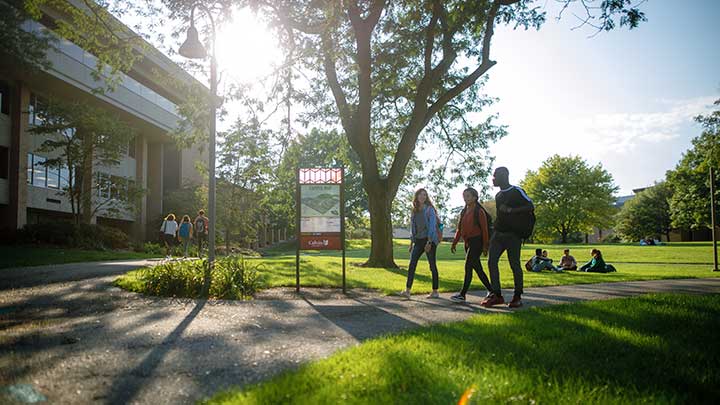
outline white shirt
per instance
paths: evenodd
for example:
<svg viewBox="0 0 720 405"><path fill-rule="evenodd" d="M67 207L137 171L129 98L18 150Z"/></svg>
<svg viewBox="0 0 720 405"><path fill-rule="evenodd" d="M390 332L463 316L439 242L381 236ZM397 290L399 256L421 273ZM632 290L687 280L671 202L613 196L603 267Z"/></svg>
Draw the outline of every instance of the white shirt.
<svg viewBox="0 0 720 405"><path fill-rule="evenodd" d="M167 234L171 235L175 235L176 231L177 231L178 225L176 221L172 220L173 221L164 221L162 226L160 230Z"/></svg>

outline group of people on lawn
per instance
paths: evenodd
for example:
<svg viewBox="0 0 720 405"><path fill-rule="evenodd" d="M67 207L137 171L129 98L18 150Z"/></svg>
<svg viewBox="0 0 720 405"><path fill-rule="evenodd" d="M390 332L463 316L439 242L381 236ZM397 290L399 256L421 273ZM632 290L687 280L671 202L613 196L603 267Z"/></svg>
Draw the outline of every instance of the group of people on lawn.
<svg viewBox="0 0 720 405"><path fill-rule="evenodd" d="M499 259L506 250L514 281L514 292L512 300L506 305L511 308L522 307L523 281L523 273L520 261L520 253L523 239L528 237L534 223L534 204L522 188L509 184L509 170L504 167L499 167L493 172L492 185L501 189L495 196L497 214L492 234L490 236L490 216L480 203L478 191L473 188L468 188L463 191L465 206L461 212L450 251L455 254L458 241L463 239L465 251L465 275L462 290L450 298L453 302L464 303L475 271L487 292L487 296L481 302L481 306L490 307L506 303L500 287ZM421 188L415 192L412 208L410 258L406 286L400 295L409 299L418 262L423 253L427 256L432 276L432 291L427 298L437 298L439 285L436 258L437 247L442 238L437 212L426 190ZM559 266L553 266L545 251L545 257L541 249L537 249L535 256L529 260L531 271L541 271L546 268L554 271L577 270L577 263L567 248ZM591 261L580 267L580 271L603 272L607 267L598 249L593 249ZM489 277L484 273L480 258L481 254L488 257Z"/></svg>
<svg viewBox="0 0 720 405"><path fill-rule="evenodd" d="M198 255L202 256L203 243L207 241L209 224L209 220L202 209L198 211L198 214L192 223L189 215L184 215L179 225L173 213L168 214L164 219L160 229L160 235L166 249L166 258L171 258L171 248L178 242L182 244L184 253L184 257L187 257L189 245L194 238L198 248Z"/></svg>
<svg viewBox="0 0 720 405"><path fill-rule="evenodd" d="M613 265L605 263L602 253L599 249L592 249L591 254L592 259L578 269L576 259L570 253L570 249L564 249L559 265L553 265L553 260L549 258L547 250L543 250L539 248L535 252L535 256L528 260L525 265L526 270L532 272L540 272L544 270L548 270L556 272L571 271L577 271L603 273L613 272L616 271Z"/></svg>

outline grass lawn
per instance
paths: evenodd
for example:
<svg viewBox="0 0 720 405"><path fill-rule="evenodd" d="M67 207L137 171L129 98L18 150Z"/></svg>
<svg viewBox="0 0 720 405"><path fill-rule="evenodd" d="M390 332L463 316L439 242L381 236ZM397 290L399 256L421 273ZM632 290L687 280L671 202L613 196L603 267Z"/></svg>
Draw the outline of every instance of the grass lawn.
<svg viewBox="0 0 720 405"><path fill-rule="evenodd" d="M105 251L35 247L29 246L0 246L0 268L6 268L68 263L112 260L129 259L139 259L157 257L157 254L149 254L130 251Z"/></svg>
<svg viewBox="0 0 720 405"><path fill-rule="evenodd" d="M558 262L564 248L569 248L580 264L588 260L590 251L594 246L602 251L606 261L615 265L619 272L606 274L577 272L553 273L548 272L536 273L524 272L524 283L526 287L677 278L720 277L720 273L712 271L712 243L679 243L662 246L613 245L525 245L522 254L523 263L533 255L536 247L546 248L551 258ZM397 293L405 287L409 257L407 240L395 241L395 260L400 269L363 268L359 266L369 257L370 240L351 240L346 256L348 288L371 288L387 293ZM328 251L324 252L301 252L301 285L305 287L342 286L342 276L340 252ZM267 257L248 259L263 262L264 268L261 272L262 285L266 288L295 285L295 252L286 246L266 251ZM450 243L442 243L438 249L438 262L440 286L440 291L456 291L461 288L464 277L464 255L460 244L456 254L450 253ZM413 293L422 293L431 291L431 277L427 261L423 255L416 271ZM500 262L501 285L505 289L511 289L513 285L512 274L505 255ZM137 282L137 273L131 272L121 278L117 284L133 291L141 292ZM474 275L472 289L483 289L478 277ZM486 258L482 258L484 268L487 273Z"/></svg>
<svg viewBox="0 0 720 405"><path fill-rule="evenodd" d="M464 322L431 326L400 334L372 340L245 389L225 391L208 400L208 404L345 403L456 403L469 388L473 393L468 403L714 403L720 396L720 346L713 343L720 339L720 296L697 296L664 294L534 309L511 314L477 315Z"/></svg>

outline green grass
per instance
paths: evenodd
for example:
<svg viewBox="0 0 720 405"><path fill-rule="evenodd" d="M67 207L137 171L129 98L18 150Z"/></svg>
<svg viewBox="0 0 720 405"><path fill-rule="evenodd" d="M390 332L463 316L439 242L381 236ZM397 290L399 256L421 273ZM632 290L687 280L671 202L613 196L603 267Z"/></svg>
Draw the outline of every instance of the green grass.
<svg viewBox="0 0 720 405"><path fill-rule="evenodd" d="M130 251L105 251L72 249L50 248L44 248L28 246L0 246L0 256L2 259L0 262L0 268L7 268L69 263L112 260L131 259L139 259L155 257L159 255L134 252Z"/></svg>
<svg viewBox="0 0 720 405"><path fill-rule="evenodd" d="M611 245L527 245L523 247L522 256L523 262L532 256L536 247L546 248L551 258L558 262L564 248L568 247L580 264L589 259L589 251L594 247L601 249L607 262L615 265L619 272L606 274L576 272L554 273L524 273L524 285L528 287L679 278L720 277L720 273L712 271L712 243L681 243L663 246ZM353 240L348 242L347 261L347 284L349 288L371 288L386 293L396 293L405 287L409 257L408 248L409 242L404 240L396 241L394 257L400 269L365 268L360 266L369 256L370 240ZM339 287L342 283L341 259L338 251L302 253L300 277L302 287ZM268 256L249 260L263 262L265 270L261 274L261 283L266 288L295 285L295 252L286 246L265 252ZM442 243L438 249L438 261L440 290L446 292L460 290L464 277L464 255L460 244L456 254L450 253L450 243ZM422 293L431 291L431 277L427 261L423 255L418 266L413 287L413 293ZM501 286L506 289L513 286L512 272L504 255L500 262ZM142 286L138 288L137 273L130 272L119 280L119 284L133 291L142 292ZM484 288L475 275L471 288L476 289ZM483 267L487 273L486 258L482 257Z"/></svg>
<svg viewBox="0 0 720 405"><path fill-rule="evenodd" d="M455 403L471 386L476 390L468 403L618 403L714 403L720 396L720 346L713 343L720 339L720 296L689 296L668 294L557 306L501 315L477 315L463 322L431 326L392 336L375 339L245 389L225 391L208 400L207 404L346 403Z"/></svg>

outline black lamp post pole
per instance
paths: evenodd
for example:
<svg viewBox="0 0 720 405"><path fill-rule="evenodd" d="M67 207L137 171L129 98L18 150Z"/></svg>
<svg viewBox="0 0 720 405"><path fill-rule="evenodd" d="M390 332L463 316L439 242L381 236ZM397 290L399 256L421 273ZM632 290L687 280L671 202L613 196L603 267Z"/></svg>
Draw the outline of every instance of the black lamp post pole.
<svg viewBox="0 0 720 405"><path fill-rule="evenodd" d="M715 189L715 175L714 168L710 166L710 180L711 222L711 230L713 243L714 263L714 267L713 271L720 271L718 268L717 237L716 232L716 217L715 212L716 212Z"/></svg>

